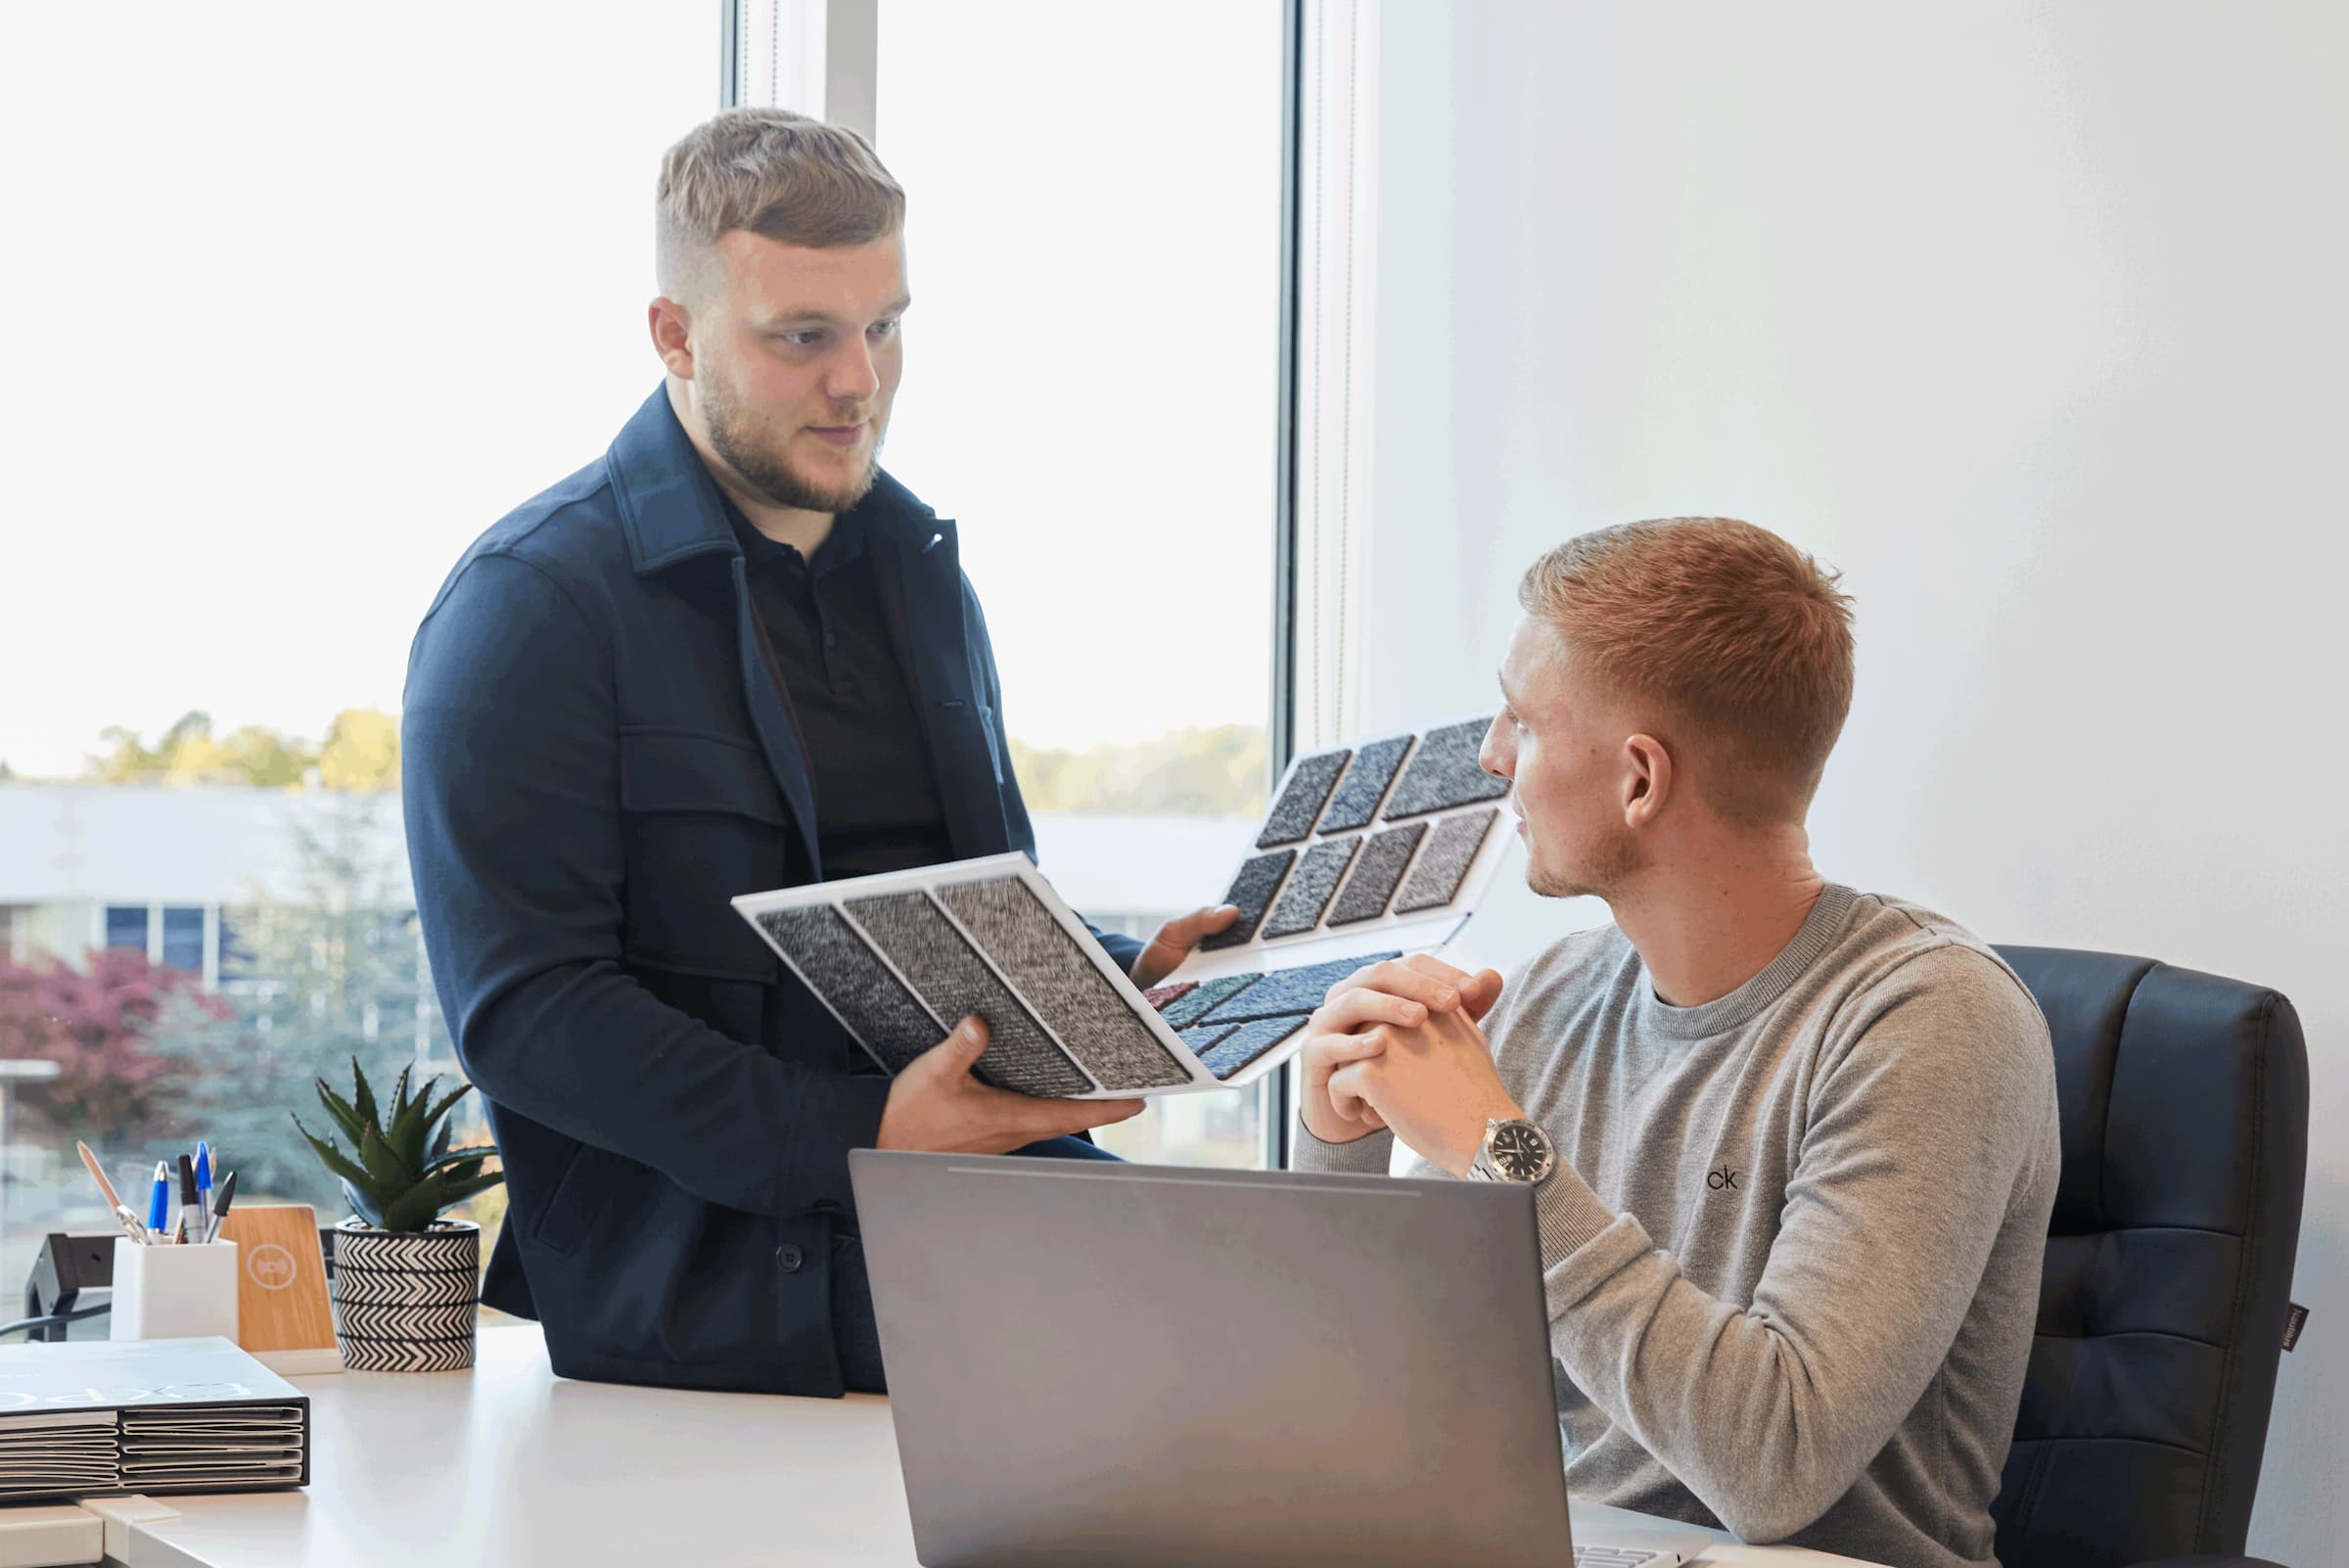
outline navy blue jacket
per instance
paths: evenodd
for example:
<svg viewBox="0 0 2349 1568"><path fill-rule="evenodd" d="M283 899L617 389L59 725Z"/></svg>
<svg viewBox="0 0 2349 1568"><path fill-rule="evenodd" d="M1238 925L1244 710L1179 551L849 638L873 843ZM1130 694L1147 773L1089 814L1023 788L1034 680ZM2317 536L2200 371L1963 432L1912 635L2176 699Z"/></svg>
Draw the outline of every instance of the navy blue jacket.
<svg viewBox="0 0 2349 1568"><path fill-rule="evenodd" d="M465 1070L485 1098L507 1176L510 1209L484 1286L489 1305L541 1319L556 1372L592 1379L838 1396L835 1314L861 1314L852 1332L871 1334L845 1155L874 1142L889 1084L729 906L731 896L822 877L807 764L757 639L742 552L707 470L657 390L604 455L496 523L460 558L419 629L411 654L402 728L405 821L418 905L437 987ZM903 615L914 687L955 857L1034 850L1032 828L1004 749L998 677L980 606L959 567L955 529L884 475L864 510L879 581ZM1136 945L1122 937L1106 944L1126 963Z"/></svg>

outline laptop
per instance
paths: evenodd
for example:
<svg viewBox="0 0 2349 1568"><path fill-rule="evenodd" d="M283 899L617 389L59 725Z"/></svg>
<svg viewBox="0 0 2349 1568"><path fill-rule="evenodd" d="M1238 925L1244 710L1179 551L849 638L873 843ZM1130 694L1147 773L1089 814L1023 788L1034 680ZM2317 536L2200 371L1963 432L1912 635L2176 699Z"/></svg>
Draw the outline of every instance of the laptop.
<svg viewBox="0 0 2349 1568"><path fill-rule="evenodd" d="M1484 1568L1667 1568L1705 1550L1710 1535L1669 1529L1574 1548L1564 1481L1531 1189L1505 1184L858 1150L850 1163L918 1558L930 1568L1259 1568L1326 1561L1378 1566L1470 1561Z"/></svg>

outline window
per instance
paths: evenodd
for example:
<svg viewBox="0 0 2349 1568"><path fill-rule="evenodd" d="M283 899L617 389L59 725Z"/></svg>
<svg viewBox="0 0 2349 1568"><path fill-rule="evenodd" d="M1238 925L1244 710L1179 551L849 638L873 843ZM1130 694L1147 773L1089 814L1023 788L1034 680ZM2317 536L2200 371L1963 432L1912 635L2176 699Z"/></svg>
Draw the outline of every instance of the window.
<svg viewBox="0 0 2349 1568"><path fill-rule="evenodd" d="M73 244L0 247L0 285L11 299L79 301L30 315L15 349L44 376L0 384L0 423L17 433L0 588L0 667L19 673L0 712L0 903L15 907L0 968L108 965L108 995L154 1003L152 1024L128 1026L95 1000L72 1023L88 1063L136 1064L138 1074L77 1074L11 1093L0 1261L13 1287L36 1234L105 1222L72 1144L88 1140L118 1186L205 1136L225 1145L247 1201L310 1201L331 1221L344 1201L291 1128L316 1073L455 1067L419 960L396 785L396 717L411 634L459 551L505 511L595 457L659 379L640 312L652 290L649 197L660 151L715 107L719 50L714 9L646 0L391 14L378 7L279 10L236 22L189 8L10 7L0 18L0 60L48 65L11 72L0 106L11 205ZM0 984L0 1033L32 1026L5 1009L16 990ZM472 1212L492 1224L503 1208L494 1192Z"/></svg>
<svg viewBox="0 0 2349 1568"><path fill-rule="evenodd" d="M149 907L141 905L109 905L105 912L105 946L110 949L126 948L145 953L149 945Z"/></svg>
<svg viewBox="0 0 2349 1568"><path fill-rule="evenodd" d="M1138 933L1220 897L1264 806L1271 666L1279 334L1282 7L1254 0L1157 7L1024 3L1015 28L992 6L882 5L876 71L876 148L908 193L906 365L883 463L961 529L963 561L986 608L1004 686L1006 726L1046 875L1095 923ZM1260 1095L1223 1093L1164 1098L1100 1140L1129 1158L1257 1164L1264 1154Z"/></svg>
<svg viewBox="0 0 2349 1568"><path fill-rule="evenodd" d="M161 910L161 961L165 966L200 976L205 973L205 948L206 911L201 907L165 906Z"/></svg>

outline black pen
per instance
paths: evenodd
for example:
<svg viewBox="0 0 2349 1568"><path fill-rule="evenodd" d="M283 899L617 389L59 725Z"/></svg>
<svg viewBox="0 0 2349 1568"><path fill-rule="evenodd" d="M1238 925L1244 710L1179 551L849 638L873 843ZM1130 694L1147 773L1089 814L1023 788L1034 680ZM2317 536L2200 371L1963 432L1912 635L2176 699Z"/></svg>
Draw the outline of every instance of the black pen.
<svg viewBox="0 0 2349 1568"><path fill-rule="evenodd" d="M207 1236L207 1241L216 1238L233 1200L238 1175L232 1171L214 1191L210 1228Z"/></svg>
<svg viewBox="0 0 2349 1568"><path fill-rule="evenodd" d="M204 1220L192 1161L184 1152L177 1159L181 1192L182 1225L181 1234L188 1243L195 1244L204 1240Z"/></svg>

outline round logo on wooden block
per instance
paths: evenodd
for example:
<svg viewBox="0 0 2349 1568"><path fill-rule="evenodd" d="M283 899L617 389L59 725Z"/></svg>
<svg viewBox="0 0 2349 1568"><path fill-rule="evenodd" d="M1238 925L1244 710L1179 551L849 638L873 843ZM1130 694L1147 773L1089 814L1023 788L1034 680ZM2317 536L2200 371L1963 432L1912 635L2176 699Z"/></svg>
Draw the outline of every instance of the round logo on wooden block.
<svg viewBox="0 0 2349 1568"><path fill-rule="evenodd" d="M245 1268L253 1282L265 1290L280 1291L294 1285L299 1273L297 1261L289 1250L275 1243L265 1243L249 1250Z"/></svg>

